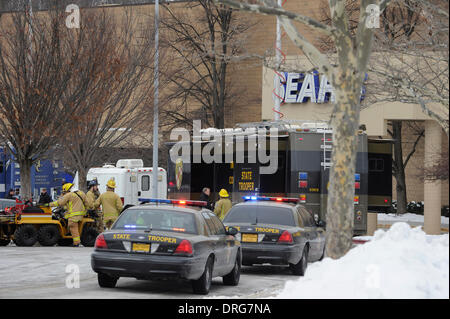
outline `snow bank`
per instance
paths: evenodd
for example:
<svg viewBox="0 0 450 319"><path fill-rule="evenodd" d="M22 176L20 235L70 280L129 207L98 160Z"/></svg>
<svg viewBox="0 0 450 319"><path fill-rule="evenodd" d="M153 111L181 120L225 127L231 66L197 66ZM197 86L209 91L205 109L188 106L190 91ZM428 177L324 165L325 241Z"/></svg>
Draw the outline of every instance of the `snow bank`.
<svg viewBox="0 0 450 319"><path fill-rule="evenodd" d="M338 260L326 258L320 262L309 264L305 276L293 281L288 281L283 289L276 298L397 298L401 299L444 298L449 298L449 234L434 236L427 235L418 227L412 229L407 223L395 223L388 231L377 230L370 242L353 248L343 257Z"/></svg>

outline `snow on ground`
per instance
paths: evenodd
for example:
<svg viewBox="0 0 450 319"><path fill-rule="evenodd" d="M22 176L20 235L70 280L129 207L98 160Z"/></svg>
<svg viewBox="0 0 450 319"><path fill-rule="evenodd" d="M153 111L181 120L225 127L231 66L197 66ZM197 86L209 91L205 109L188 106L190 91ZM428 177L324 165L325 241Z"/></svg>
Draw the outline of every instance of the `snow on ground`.
<svg viewBox="0 0 450 319"><path fill-rule="evenodd" d="M320 262L309 264L305 276L296 280L288 281L276 298L356 298L388 298L400 299L449 298L449 234L435 236L427 235L418 227L412 228L406 223L400 222L394 224L388 231L380 230L376 231L371 241L353 248L344 256L337 260L326 258Z"/></svg>
<svg viewBox="0 0 450 319"><path fill-rule="evenodd" d="M401 214L391 214L379 213L378 216L378 222L384 222L382 221L391 222L414 222L423 223L424 221L424 216L422 215L409 213ZM441 216L441 224L448 225L449 223L449 217L447 217Z"/></svg>

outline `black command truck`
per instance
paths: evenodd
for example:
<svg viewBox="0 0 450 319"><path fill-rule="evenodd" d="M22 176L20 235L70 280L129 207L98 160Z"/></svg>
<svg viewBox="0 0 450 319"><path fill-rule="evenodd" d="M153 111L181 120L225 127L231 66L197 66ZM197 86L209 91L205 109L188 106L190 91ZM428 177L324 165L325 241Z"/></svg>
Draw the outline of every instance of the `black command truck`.
<svg viewBox="0 0 450 319"><path fill-rule="evenodd" d="M280 121L276 122L242 123L231 129L207 129L195 132L189 142L168 143L168 197L174 199L187 199L198 200L204 187L210 187L214 201L220 189L224 188L230 193L233 203L242 202L245 195L274 197L279 196L299 198L301 204L319 220L326 220L329 173L333 138L332 130L324 123L293 123ZM392 145L390 140L370 140L364 131L359 132L355 176L355 195L354 234L359 235L367 233L367 211L384 212L391 206L392 194ZM261 154L272 157L272 166L276 155L276 170L270 174L262 174L260 169L271 165Z"/></svg>

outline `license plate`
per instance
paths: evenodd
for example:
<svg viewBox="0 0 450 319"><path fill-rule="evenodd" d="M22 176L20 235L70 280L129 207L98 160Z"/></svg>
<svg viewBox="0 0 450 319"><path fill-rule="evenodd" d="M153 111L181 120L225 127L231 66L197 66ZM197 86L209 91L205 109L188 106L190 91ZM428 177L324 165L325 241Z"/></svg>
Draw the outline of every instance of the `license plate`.
<svg viewBox="0 0 450 319"><path fill-rule="evenodd" d="M134 252L147 253L150 251L150 244L134 243L133 243L132 247L132 251Z"/></svg>
<svg viewBox="0 0 450 319"><path fill-rule="evenodd" d="M256 243L258 240L258 235L256 234L242 234L242 242L252 242Z"/></svg>

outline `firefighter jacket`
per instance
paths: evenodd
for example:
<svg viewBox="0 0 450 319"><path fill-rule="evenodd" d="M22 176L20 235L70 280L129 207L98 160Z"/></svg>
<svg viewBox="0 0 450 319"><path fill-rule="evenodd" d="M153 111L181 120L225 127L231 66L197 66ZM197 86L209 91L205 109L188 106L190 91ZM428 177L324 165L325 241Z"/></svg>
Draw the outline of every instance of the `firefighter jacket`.
<svg viewBox="0 0 450 319"><path fill-rule="evenodd" d="M104 219L114 218L118 217L123 208L123 204L120 198L117 194L112 191L105 191L107 192L101 194L97 200L96 200L94 205L94 209L97 209L101 204L103 213Z"/></svg>
<svg viewBox="0 0 450 319"><path fill-rule="evenodd" d="M63 196L56 201L50 203L49 206L54 207L64 207L66 210L64 217L66 219L77 216L83 216L87 213L85 212L92 207L92 203L83 192L78 190L78 191L68 193Z"/></svg>
<svg viewBox="0 0 450 319"><path fill-rule="evenodd" d="M222 221L224 218L228 212L232 207L232 201L227 198L221 198L215 205L214 212L218 218L219 217Z"/></svg>
<svg viewBox="0 0 450 319"><path fill-rule="evenodd" d="M87 197L89 201L90 201L93 205L98 198L99 196L100 195L98 191L96 192L92 191L94 190L89 190L86 194ZM94 208L93 206L92 208Z"/></svg>

